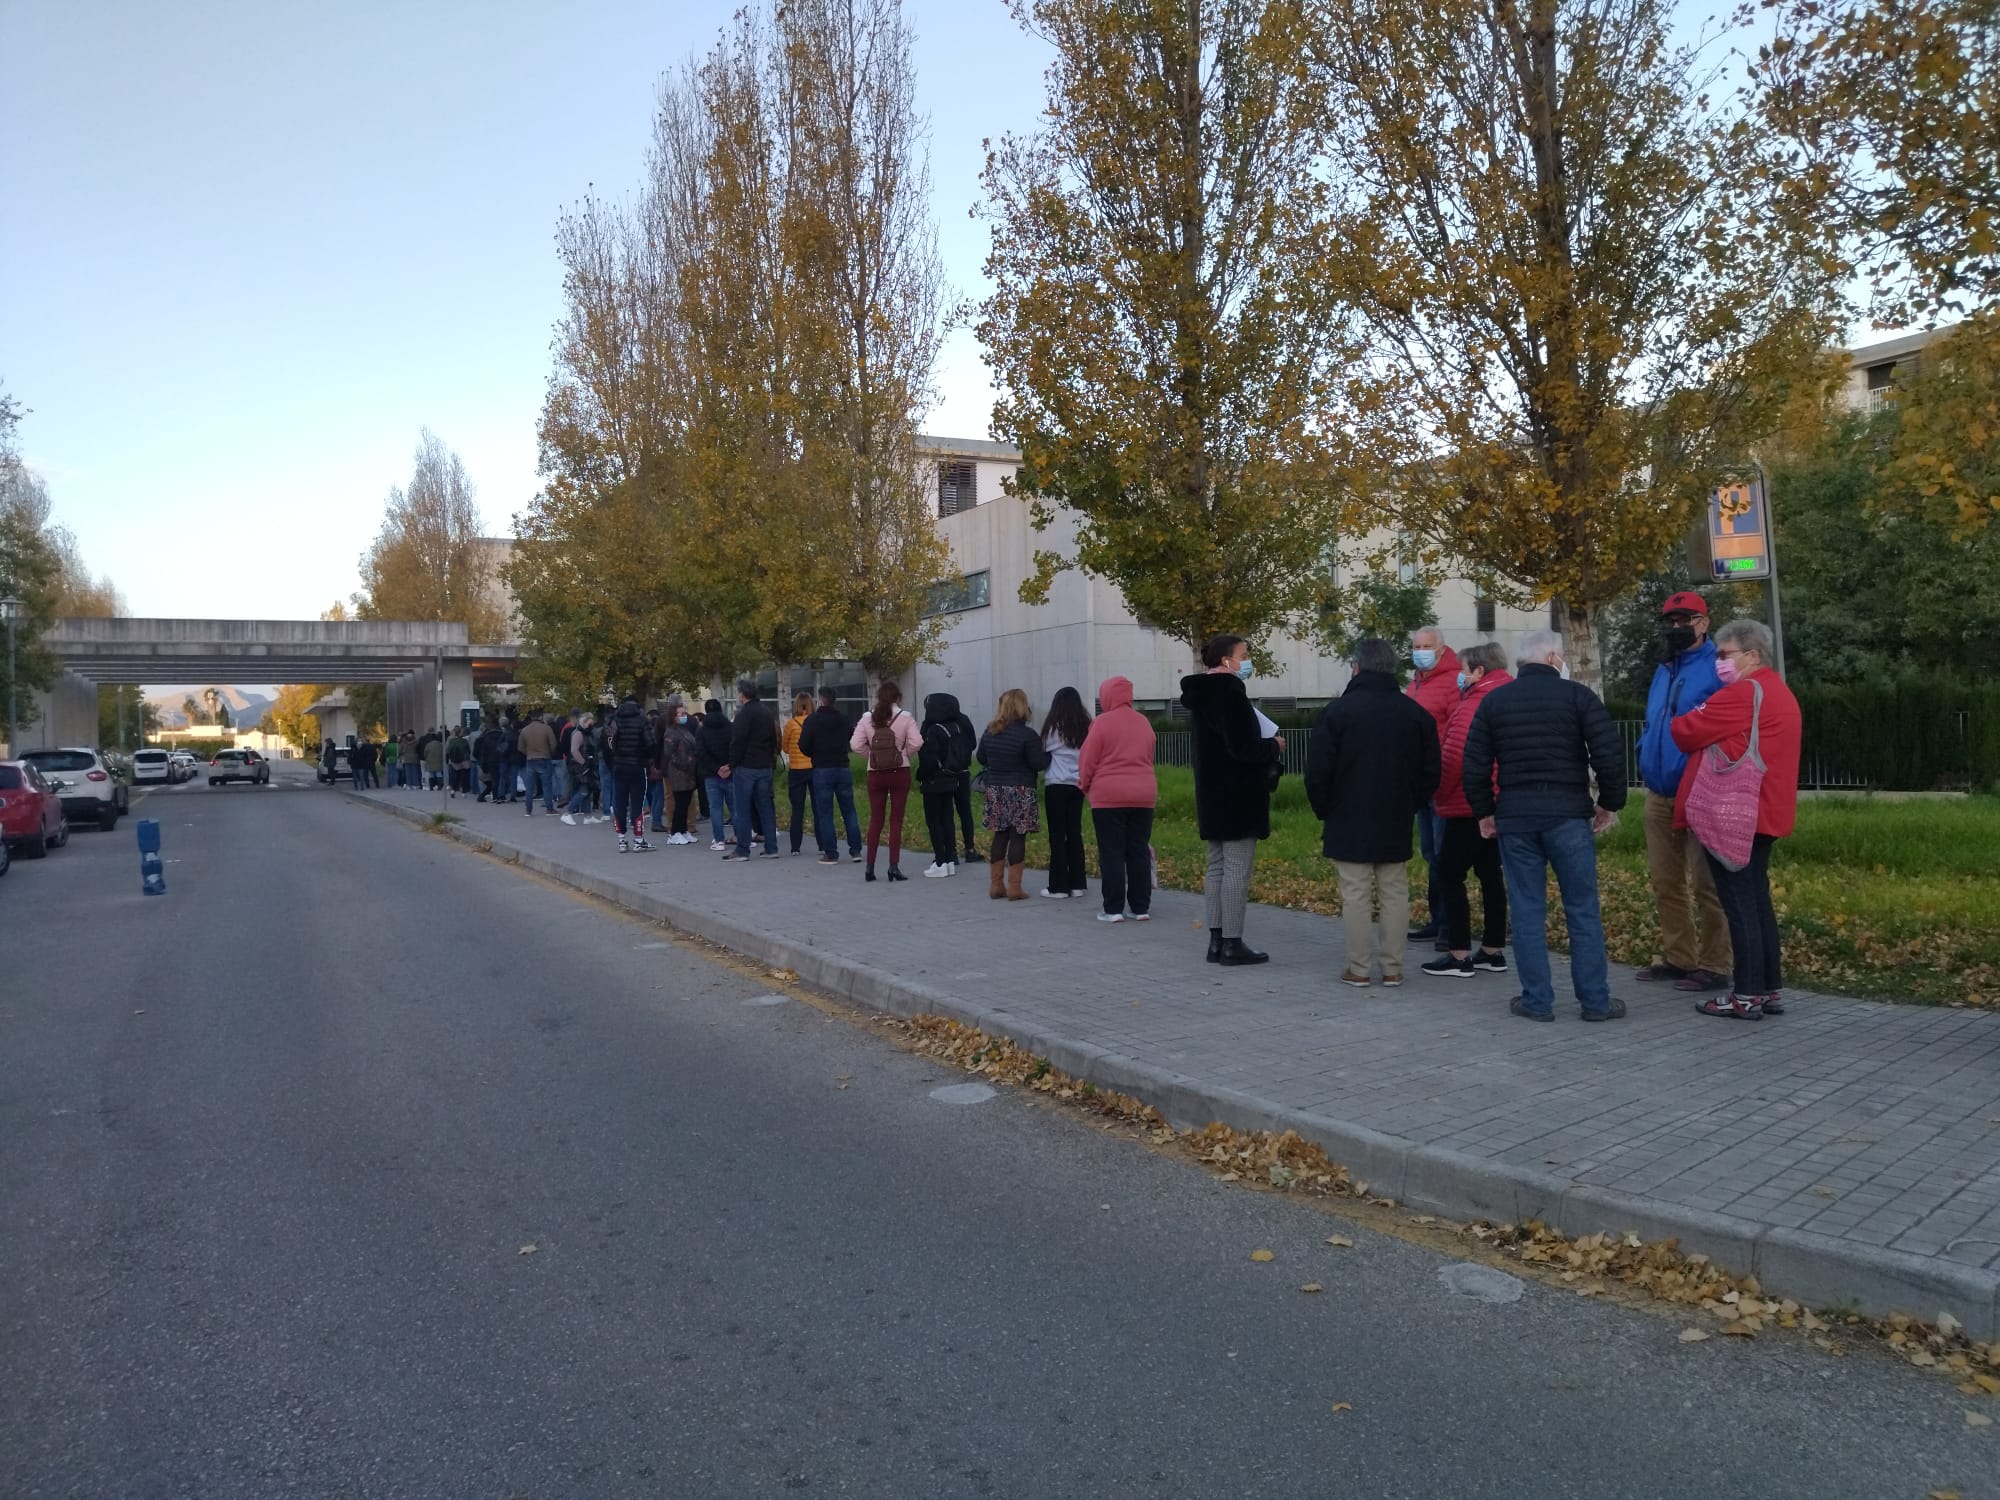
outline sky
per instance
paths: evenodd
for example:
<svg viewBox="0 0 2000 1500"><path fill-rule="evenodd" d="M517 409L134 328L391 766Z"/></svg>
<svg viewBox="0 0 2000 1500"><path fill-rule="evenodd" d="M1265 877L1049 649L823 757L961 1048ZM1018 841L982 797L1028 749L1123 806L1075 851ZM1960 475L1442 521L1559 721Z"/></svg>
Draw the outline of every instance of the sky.
<svg viewBox="0 0 2000 1500"><path fill-rule="evenodd" d="M588 189L613 197L637 188L660 76L709 45L741 0L349 0L326 6L244 0L0 0L0 368L0 386L27 406L21 445L93 570L113 578L133 615L308 619L352 593L390 486L408 482L421 429L428 426L465 459L489 533L506 533L537 489L535 435L562 289L553 236L558 214ZM972 219L985 138L1034 126L1047 50L1016 27L1003 0L908 0L945 273L961 296L979 293L987 230ZM929 432L984 437L993 397L974 337L961 327L946 345Z"/></svg>

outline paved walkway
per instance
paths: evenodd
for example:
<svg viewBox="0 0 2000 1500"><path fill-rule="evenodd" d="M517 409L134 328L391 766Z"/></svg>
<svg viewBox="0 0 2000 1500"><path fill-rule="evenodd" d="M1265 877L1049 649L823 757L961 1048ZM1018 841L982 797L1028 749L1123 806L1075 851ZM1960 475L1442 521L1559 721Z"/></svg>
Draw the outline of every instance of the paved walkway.
<svg viewBox="0 0 2000 1500"><path fill-rule="evenodd" d="M608 825L580 827L460 800L454 835L762 960L794 969L807 981L892 1013L940 1012L1009 1036L1070 1072L1147 1099L1178 1123L1298 1129L1386 1196L1459 1217L1539 1218L1572 1233L1632 1228L1758 1275L1767 1288L1820 1306L1851 1299L1870 1311L1953 1312L1976 1338L2000 1336L2000 1014L1790 993L1788 1015L1750 1024L1700 1018L1686 996L1612 976L1631 1013L1623 1024L1582 1025L1557 958L1558 1024L1537 1026L1507 1015L1512 975L1444 982L1415 974L1401 990L1358 991L1336 983L1346 955L1339 921L1267 907L1253 908L1245 935L1273 961L1248 970L1209 967L1200 897L1162 891L1149 924L1098 924L1096 899L992 903L983 866L943 881L918 876L928 856L912 855L908 884L864 884L859 866L819 867L812 855L726 864L702 844L620 856ZM371 792L360 799L426 817L438 798Z"/></svg>

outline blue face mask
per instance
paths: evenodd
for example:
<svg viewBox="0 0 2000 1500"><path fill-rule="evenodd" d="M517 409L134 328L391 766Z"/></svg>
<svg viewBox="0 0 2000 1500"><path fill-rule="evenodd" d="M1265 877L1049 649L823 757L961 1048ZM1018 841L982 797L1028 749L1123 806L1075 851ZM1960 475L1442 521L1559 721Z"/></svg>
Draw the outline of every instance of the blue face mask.
<svg viewBox="0 0 2000 1500"><path fill-rule="evenodd" d="M1462 693L1467 690L1470 684L1466 674L1462 671L1457 674L1457 686Z"/></svg>
<svg viewBox="0 0 2000 1500"><path fill-rule="evenodd" d="M1237 665L1236 674L1239 679L1247 682L1253 677L1254 669L1252 661L1247 657Z"/></svg>
<svg viewBox="0 0 2000 1500"><path fill-rule="evenodd" d="M1419 648L1412 651L1412 658L1415 665L1419 670L1429 671L1437 664L1438 653L1435 649L1425 648Z"/></svg>

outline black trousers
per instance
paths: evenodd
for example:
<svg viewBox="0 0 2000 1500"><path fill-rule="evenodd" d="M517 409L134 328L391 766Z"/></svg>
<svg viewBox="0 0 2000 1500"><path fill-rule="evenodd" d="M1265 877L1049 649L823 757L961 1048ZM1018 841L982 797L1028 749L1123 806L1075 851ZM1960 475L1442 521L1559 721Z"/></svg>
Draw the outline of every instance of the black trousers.
<svg viewBox="0 0 2000 1500"><path fill-rule="evenodd" d="M689 833L688 816L689 808L696 791L692 788L683 789L671 789L672 803L672 819L670 827L670 833L683 835Z"/></svg>
<svg viewBox="0 0 2000 1500"><path fill-rule="evenodd" d="M1085 799L1079 788L1073 785L1047 784L1043 790L1050 848L1048 889L1079 895L1087 890L1082 822Z"/></svg>
<svg viewBox="0 0 2000 1500"><path fill-rule="evenodd" d="M808 821L811 787L811 771L787 768L786 779L789 808L789 828L791 849L794 854L801 852L802 841ZM816 822L813 831L817 843Z"/></svg>
<svg viewBox="0 0 2000 1500"><path fill-rule="evenodd" d="M1775 836L1759 834L1754 837L1750 861L1741 871L1730 871L1710 854L1706 856L1718 898L1730 930L1734 959L1733 988L1738 997L1751 998L1778 993L1782 987L1780 941L1770 889L1769 862Z"/></svg>
<svg viewBox="0 0 2000 1500"><path fill-rule="evenodd" d="M1100 887L1105 913L1119 915L1128 904L1135 915L1148 914L1152 889L1150 839L1154 818L1153 808L1108 808L1091 810L1100 863Z"/></svg>
<svg viewBox="0 0 2000 1500"><path fill-rule="evenodd" d="M643 766L618 766L611 769L612 809L615 830L619 835L642 839L645 831L646 776Z"/></svg>
<svg viewBox="0 0 2000 1500"><path fill-rule="evenodd" d="M956 864L958 860L956 832L954 821L957 796L964 785L962 780L958 786L923 791L923 808L934 860L937 864Z"/></svg>
<svg viewBox="0 0 2000 1500"><path fill-rule="evenodd" d="M953 794L960 824L963 831L962 843L966 850L971 851L977 848L972 809L972 791L969 775L960 781Z"/></svg>
<svg viewBox="0 0 2000 1500"><path fill-rule="evenodd" d="M1476 873L1481 886L1483 913L1482 948L1497 951L1503 946L1506 934L1507 908L1505 881L1497 839L1489 840L1480 836L1477 819L1451 817L1443 819L1439 858L1432 867L1441 892L1447 944L1453 952L1471 949L1470 907L1465 882L1468 873Z"/></svg>

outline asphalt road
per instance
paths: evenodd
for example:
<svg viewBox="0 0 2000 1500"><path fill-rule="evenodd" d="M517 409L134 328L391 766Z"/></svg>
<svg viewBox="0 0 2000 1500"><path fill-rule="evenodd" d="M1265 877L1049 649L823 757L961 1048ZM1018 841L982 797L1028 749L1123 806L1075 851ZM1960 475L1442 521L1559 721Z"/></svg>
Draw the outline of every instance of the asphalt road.
<svg viewBox="0 0 2000 1500"><path fill-rule="evenodd" d="M13 870L0 894L0 1497L696 1497L802 1493L907 1497L1898 1497L2000 1495L2000 1430L1966 1426L1967 1397L1863 1350L1836 1360L1787 1338L1678 1344L1679 1321L1605 1305L1537 1284L1502 1306L1447 1291L1440 1254L1227 1185L1055 1110L1006 1095L964 1106L931 1097L962 1077L796 1001L760 1006L761 984L630 920L315 787L152 792L136 810L163 822L169 894L143 898L130 823ZM661 878L684 878L704 852L660 851Z"/></svg>

